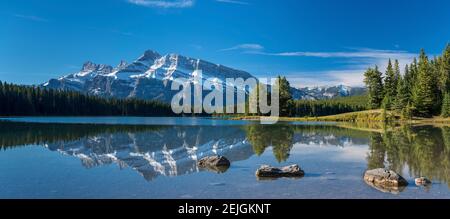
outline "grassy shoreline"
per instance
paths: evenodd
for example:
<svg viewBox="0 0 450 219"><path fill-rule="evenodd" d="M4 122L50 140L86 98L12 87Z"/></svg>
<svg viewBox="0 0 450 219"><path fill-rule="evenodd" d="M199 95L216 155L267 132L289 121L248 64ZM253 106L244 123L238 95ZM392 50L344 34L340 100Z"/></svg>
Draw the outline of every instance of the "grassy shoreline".
<svg viewBox="0 0 450 219"><path fill-rule="evenodd" d="M382 110L365 110L367 111L362 111L347 113L332 115L328 116L314 117L279 117L279 121L290 122L297 122L295 121L304 122L350 122L354 123L356 122L379 123L384 123ZM389 122L399 123L416 124L450 124L450 118L437 117L429 118L421 118L415 117L410 120L399 119L401 118L393 112L386 112ZM247 120L251 121L255 120L260 120L261 116L240 116L236 117L230 117L226 119L233 120Z"/></svg>

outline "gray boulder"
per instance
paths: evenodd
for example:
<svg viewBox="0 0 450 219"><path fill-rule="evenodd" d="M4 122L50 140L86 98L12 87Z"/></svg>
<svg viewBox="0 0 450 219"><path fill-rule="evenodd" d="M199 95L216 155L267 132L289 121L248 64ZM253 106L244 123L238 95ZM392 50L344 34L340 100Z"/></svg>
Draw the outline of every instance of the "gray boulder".
<svg viewBox="0 0 450 219"><path fill-rule="evenodd" d="M366 183L373 187L378 189L379 190L384 192L395 193L401 192L408 184L408 182L400 175L394 171L390 170L386 170L382 168L378 168L380 169L367 170L364 175L364 179Z"/></svg>
<svg viewBox="0 0 450 219"><path fill-rule="evenodd" d="M279 168L266 165L262 165L256 172L256 176L264 178L265 177L269 178L290 177L303 177L305 174L303 170L297 165L293 165Z"/></svg>
<svg viewBox="0 0 450 219"><path fill-rule="evenodd" d="M197 164L200 168L207 169L211 171L219 173L223 173L227 171L230 166L230 161L226 158L222 156L208 156L210 157L205 157L199 160Z"/></svg>
<svg viewBox="0 0 450 219"><path fill-rule="evenodd" d="M420 177L415 179L415 184L418 186L427 186L431 185L432 182L430 182L432 181L424 177Z"/></svg>

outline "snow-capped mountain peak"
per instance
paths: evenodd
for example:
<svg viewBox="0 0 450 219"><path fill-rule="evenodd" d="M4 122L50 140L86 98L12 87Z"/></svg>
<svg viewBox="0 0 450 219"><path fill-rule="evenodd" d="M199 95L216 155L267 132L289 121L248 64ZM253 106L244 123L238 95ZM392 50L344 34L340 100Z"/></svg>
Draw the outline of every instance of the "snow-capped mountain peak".
<svg viewBox="0 0 450 219"><path fill-rule="evenodd" d="M146 62L150 65L152 65L156 59L160 58L161 56L158 52L151 50L146 50L143 55L139 57L137 61L139 62L146 63Z"/></svg>
<svg viewBox="0 0 450 219"><path fill-rule="evenodd" d="M82 68L81 71L82 72L97 72L107 74L112 72L113 71L113 67L109 65L101 64L96 64L90 61L88 61L84 63Z"/></svg>
<svg viewBox="0 0 450 219"><path fill-rule="evenodd" d="M362 94L367 90L362 87L352 87L344 85L337 85L335 86L320 86L312 87L296 88L292 88L291 91L295 99L316 100L325 99L329 99L337 97L353 96Z"/></svg>
<svg viewBox="0 0 450 219"><path fill-rule="evenodd" d="M128 64L126 61L122 60L119 64L115 69L116 71L124 69Z"/></svg>
<svg viewBox="0 0 450 219"><path fill-rule="evenodd" d="M111 65L97 64L89 61L85 63L79 72L67 75L57 79L53 79L41 85L46 88L78 91L93 95L97 95L106 97L127 98L135 98L151 100L160 100L169 103L176 92L171 90L171 84L174 79L182 77L192 81L198 70L202 70L203 79L210 78L218 78L212 81L220 86L220 80L224 86L233 86L228 84L224 84L226 78L240 78L247 79L253 77L250 73L199 59L188 57L174 53L165 55L161 55L157 52L152 50L147 50L137 59L129 64L122 60L114 69ZM327 99L339 96L348 96L362 93L361 87L357 89L341 85L340 86L291 89L295 99Z"/></svg>
<svg viewBox="0 0 450 219"><path fill-rule="evenodd" d="M80 72L67 75L58 79L52 79L41 86L54 89L74 90L85 93L107 97L126 98L130 97L144 99L158 100L170 102L175 92L170 89L172 80L182 77L191 80L195 75L196 70L202 70L204 78L214 77L224 81L225 78L248 78L253 77L250 73L215 64L199 59L192 58L176 54L161 55L157 52L152 50L147 50L137 59L129 64L123 61L115 68L108 65L98 64L91 62L86 62L83 66Z"/></svg>

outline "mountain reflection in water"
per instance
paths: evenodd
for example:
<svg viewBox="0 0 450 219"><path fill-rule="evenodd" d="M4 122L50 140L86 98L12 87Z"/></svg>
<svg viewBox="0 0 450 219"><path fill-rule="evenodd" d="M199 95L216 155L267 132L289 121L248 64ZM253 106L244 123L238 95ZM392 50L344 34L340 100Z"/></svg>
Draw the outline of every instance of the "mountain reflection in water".
<svg viewBox="0 0 450 219"><path fill-rule="evenodd" d="M368 150L366 158L368 169L383 167L388 168L401 172L406 168L412 176L423 176L448 183L450 179L450 128L428 126L412 127L406 126L393 128L383 132L372 132L345 128L333 125L294 125L290 124L268 125L218 126L150 126L116 125L40 124L36 123L0 122L0 147L4 149L11 149L18 146L31 145L42 145L53 151L79 158L83 166L88 168L115 163L122 168L130 167L138 172L147 180L152 180L159 176L177 176L201 171L197 165L197 160L206 156L218 154L226 157L232 162L246 160L255 155L260 156L270 147L274 156L278 162L282 163L288 160L293 147L298 144L317 146L342 147L357 145L368 145Z"/></svg>

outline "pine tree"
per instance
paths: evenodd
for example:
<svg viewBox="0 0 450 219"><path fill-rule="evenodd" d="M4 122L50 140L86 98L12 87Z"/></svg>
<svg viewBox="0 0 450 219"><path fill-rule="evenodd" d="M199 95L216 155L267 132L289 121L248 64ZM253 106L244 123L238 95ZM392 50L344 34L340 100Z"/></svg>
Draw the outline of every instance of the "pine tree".
<svg viewBox="0 0 450 219"><path fill-rule="evenodd" d="M430 71L432 75L433 89L432 91L435 99L433 110L433 114L435 114L439 113L441 108L442 104L443 97L446 92L446 91L442 89L446 89L441 84L440 77L441 79L441 70L440 72L442 61L442 57L435 57L430 63Z"/></svg>
<svg viewBox="0 0 450 219"><path fill-rule="evenodd" d="M441 60L440 67L440 74L439 76L440 88L443 94L450 92L450 44L447 44L446 48L443 53Z"/></svg>
<svg viewBox="0 0 450 219"><path fill-rule="evenodd" d="M413 90L413 106L416 111L415 113L420 116L427 117L432 116L435 102L436 100L435 96L435 92L436 87L434 85L433 79L433 75L430 68L428 58L423 49L422 48L419 59L418 68L417 82Z"/></svg>
<svg viewBox="0 0 450 219"><path fill-rule="evenodd" d="M413 91L417 81L418 76L418 70L417 66L418 66L416 57L414 59L410 66L409 67L408 75L407 77L405 73L405 81L406 79L408 86L409 91L410 89L411 97L413 92Z"/></svg>
<svg viewBox="0 0 450 219"><path fill-rule="evenodd" d="M400 65L398 60L396 59L394 63L394 70L395 80L398 81L401 75L400 69Z"/></svg>
<svg viewBox="0 0 450 219"><path fill-rule="evenodd" d="M277 80L276 80L275 84L279 89L279 97L280 115L283 116L290 116L291 114L292 109L293 105L293 99L290 85L288 81L285 77L278 76Z"/></svg>
<svg viewBox="0 0 450 219"><path fill-rule="evenodd" d="M365 77L364 81L366 85L368 92L368 108L371 109L376 109L380 107L382 101L384 96L383 89L383 79L382 74L378 69L378 67L375 67L375 69L370 68L366 71L364 75Z"/></svg>
<svg viewBox="0 0 450 219"><path fill-rule="evenodd" d="M410 102L408 102L406 106L402 109L401 114L402 118L407 120L411 120L412 118L414 109L413 108Z"/></svg>
<svg viewBox="0 0 450 219"><path fill-rule="evenodd" d="M395 92L393 97L392 100L393 106L396 102L396 101L398 93L398 87L400 82L401 76L399 61L396 59L394 63L394 70L395 86Z"/></svg>
<svg viewBox="0 0 450 219"><path fill-rule="evenodd" d="M394 101L394 109L399 112L401 112L407 105L409 101L410 103L410 92L408 89L407 83L405 79L400 75L398 80L397 91L397 95Z"/></svg>
<svg viewBox="0 0 450 219"><path fill-rule="evenodd" d="M450 117L450 92L447 92L444 96L442 107L441 114L442 117L446 118Z"/></svg>
<svg viewBox="0 0 450 219"><path fill-rule="evenodd" d="M396 61L396 70L392 65L391 59L389 59L389 60L385 75L384 87L385 97L389 100L394 100L396 96L398 80L399 70L398 61ZM388 103L387 108L390 109L391 107L390 103ZM397 73L396 71L398 71L398 75Z"/></svg>

